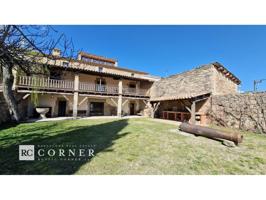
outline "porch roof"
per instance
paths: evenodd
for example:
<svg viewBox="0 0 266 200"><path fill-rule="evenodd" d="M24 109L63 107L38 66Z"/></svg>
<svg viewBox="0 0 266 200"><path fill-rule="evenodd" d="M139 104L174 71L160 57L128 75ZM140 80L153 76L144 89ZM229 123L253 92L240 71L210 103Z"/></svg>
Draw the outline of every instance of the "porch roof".
<svg viewBox="0 0 266 200"><path fill-rule="evenodd" d="M196 94L187 93L185 94L181 94L173 96L165 96L153 98L150 99L151 102L159 101L163 101L178 100L190 99L199 97L204 96L210 95L212 93Z"/></svg>

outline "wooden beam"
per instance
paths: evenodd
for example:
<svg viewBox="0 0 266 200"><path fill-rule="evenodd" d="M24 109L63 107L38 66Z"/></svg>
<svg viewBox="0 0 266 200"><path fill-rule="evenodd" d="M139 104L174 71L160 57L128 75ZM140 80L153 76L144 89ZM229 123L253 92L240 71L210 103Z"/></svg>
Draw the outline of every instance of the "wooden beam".
<svg viewBox="0 0 266 200"><path fill-rule="evenodd" d="M191 113L191 109L181 100L178 101Z"/></svg>
<svg viewBox="0 0 266 200"><path fill-rule="evenodd" d="M83 104L88 98L89 97L85 97L78 105L79 106Z"/></svg>
<svg viewBox="0 0 266 200"><path fill-rule="evenodd" d="M156 112L160 104L160 102L156 103L155 102L154 111L155 112Z"/></svg>
<svg viewBox="0 0 266 200"><path fill-rule="evenodd" d="M191 106L191 122L194 126L196 123L196 101L193 101L192 105Z"/></svg>
<svg viewBox="0 0 266 200"><path fill-rule="evenodd" d="M73 96L73 93L63 92L59 92L43 91L35 91L23 89L24 90L20 89L16 91L19 93L34 93L47 94L62 95L66 95ZM94 94L83 94L79 93L79 96L85 96L99 98L104 98L102 99L111 98L119 98L119 96L111 95L102 95L98 94L100 95ZM123 96L124 99L128 99L141 100L147 100L150 98L148 97L133 97ZM1 86L0 89L1 91Z"/></svg>
<svg viewBox="0 0 266 200"><path fill-rule="evenodd" d="M70 100L66 95L62 95L68 102L72 107L72 102Z"/></svg>
<svg viewBox="0 0 266 200"><path fill-rule="evenodd" d="M112 98L109 99L117 106L118 105L116 101Z"/></svg>
<svg viewBox="0 0 266 200"><path fill-rule="evenodd" d="M147 101L146 100L142 100L145 105L147 105Z"/></svg>
<svg viewBox="0 0 266 200"><path fill-rule="evenodd" d="M191 113L192 112L190 108L187 106L184 107Z"/></svg>
<svg viewBox="0 0 266 200"><path fill-rule="evenodd" d="M31 94L25 94L22 98L23 100L27 99L30 95Z"/></svg>
<svg viewBox="0 0 266 200"><path fill-rule="evenodd" d="M126 99L122 104L122 108L128 101L128 99Z"/></svg>
<svg viewBox="0 0 266 200"><path fill-rule="evenodd" d="M206 97L204 98L195 100L195 102L198 102L203 101L208 99L210 97Z"/></svg>

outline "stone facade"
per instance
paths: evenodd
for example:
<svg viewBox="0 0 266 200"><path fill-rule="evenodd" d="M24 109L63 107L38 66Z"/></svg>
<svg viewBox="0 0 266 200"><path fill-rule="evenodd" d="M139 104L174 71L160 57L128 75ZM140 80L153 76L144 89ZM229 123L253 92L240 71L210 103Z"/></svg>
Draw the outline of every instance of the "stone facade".
<svg viewBox="0 0 266 200"><path fill-rule="evenodd" d="M186 72L168 77L160 80L154 83L152 87L150 92L152 101L160 101L161 103L157 111L157 117L162 118L163 111L167 111L188 112L187 107L191 107L191 101L197 97L207 94L211 95L215 95L238 94L238 85L240 81L230 72L228 70L218 63L213 63L211 64L205 65ZM207 116L211 106L210 99L205 99L196 103L195 114L200 116L205 119L201 121L203 125L207 124L210 121ZM186 106L185 108L184 103Z"/></svg>
<svg viewBox="0 0 266 200"><path fill-rule="evenodd" d="M72 116L73 108L73 95L65 95L65 98L63 95L55 94L39 94L38 99L38 106L41 107L47 107L51 108L51 117L57 117L58 115L58 109L59 101L66 101L66 116ZM79 102L84 102L81 104L79 104L78 109L78 115L81 116L89 116L90 108L90 103L93 102L100 102L104 103L104 115L107 116L116 116L117 114L117 105L110 99L112 98L102 97L87 97L79 96ZM130 103L134 103L135 106L134 109L135 114L139 113L142 110L144 110L145 105L142 100L136 99L127 99L123 98L123 102L122 113L124 115L130 115ZM24 116L33 117L35 110L35 106L30 102L32 101L24 101L25 104L29 104L25 107L27 107L27 114ZM114 97L113 99L116 103L118 99ZM30 96L29 99L27 100L30 100Z"/></svg>
<svg viewBox="0 0 266 200"><path fill-rule="evenodd" d="M212 96L211 103L211 108L209 114L213 122L224 126L250 131L258 132L262 133L266 133L266 93L246 93L242 94L236 94L222 95Z"/></svg>
<svg viewBox="0 0 266 200"><path fill-rule="evenodd" d="M201 67L179 74L164 78L154 83L151 89L151 99L166 96L187 96L191 95L196 96L212 92L213 85L212 87L213 82L212 79L213 79L212 74L213 74L212 65L207 65L202 67Z"/></svg>
<svg viewBox="0 0 266 200"><path fill-rule="evenodd" d="M237 93L238 89L238 85L223 74L222 72L218 71L214 68L212 68L212 75L213 79L212 86L213 84L212 93L214 95L230 94L234 94Z"/></svg>
<svg viewBox="0 0 266 200"><path fill-rule="evenodd" d="M238 89L238 85L223 73L216 68L213 64L208 64L183 73L164 78L154 83L151 89L151 99L161 97L172 97L170 96L179 97L194 97L209 93L213 95L228 94L233 94L237 93Z"/></svg>

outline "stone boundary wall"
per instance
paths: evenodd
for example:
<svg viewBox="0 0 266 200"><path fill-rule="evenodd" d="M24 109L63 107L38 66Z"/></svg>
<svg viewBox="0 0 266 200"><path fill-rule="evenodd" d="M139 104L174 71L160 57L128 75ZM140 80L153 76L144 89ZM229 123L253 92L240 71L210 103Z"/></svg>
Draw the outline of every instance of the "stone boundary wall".
<svg viewBox="0 0 266 200"><path fill-rule="evenodd" d="M238 94L222 95L212 96L211 101L211 108L209 112L210 119L214 123L232 128L235 128L243 130L256 132L261 133L266 133L266 92L262 92L260 93L248 93Z"/></svg>

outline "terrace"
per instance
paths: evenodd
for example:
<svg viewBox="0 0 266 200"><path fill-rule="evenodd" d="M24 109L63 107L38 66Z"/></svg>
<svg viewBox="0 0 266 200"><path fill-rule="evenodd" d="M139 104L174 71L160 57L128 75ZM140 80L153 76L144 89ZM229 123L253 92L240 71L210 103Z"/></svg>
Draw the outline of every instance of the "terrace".
<svg viewBox="0 0 266 200"><path fill-rule="evenodd" d="M71 93L75 91L76 91L74 85L74 81L68 80L58 80L54 79L37 77L27 76L19 76L18 81L16 85L19 91L30 90L47 91L60 92L66 92ZM103 85L97 84L90 82L79 82L78 87L78 92L81 93L105 95L113 95L115 96L119 94L119 87L114 85ZM145 89L135 88L123 87L122 91L122 95L125 96L149 97L149 91Z"/></svg>

